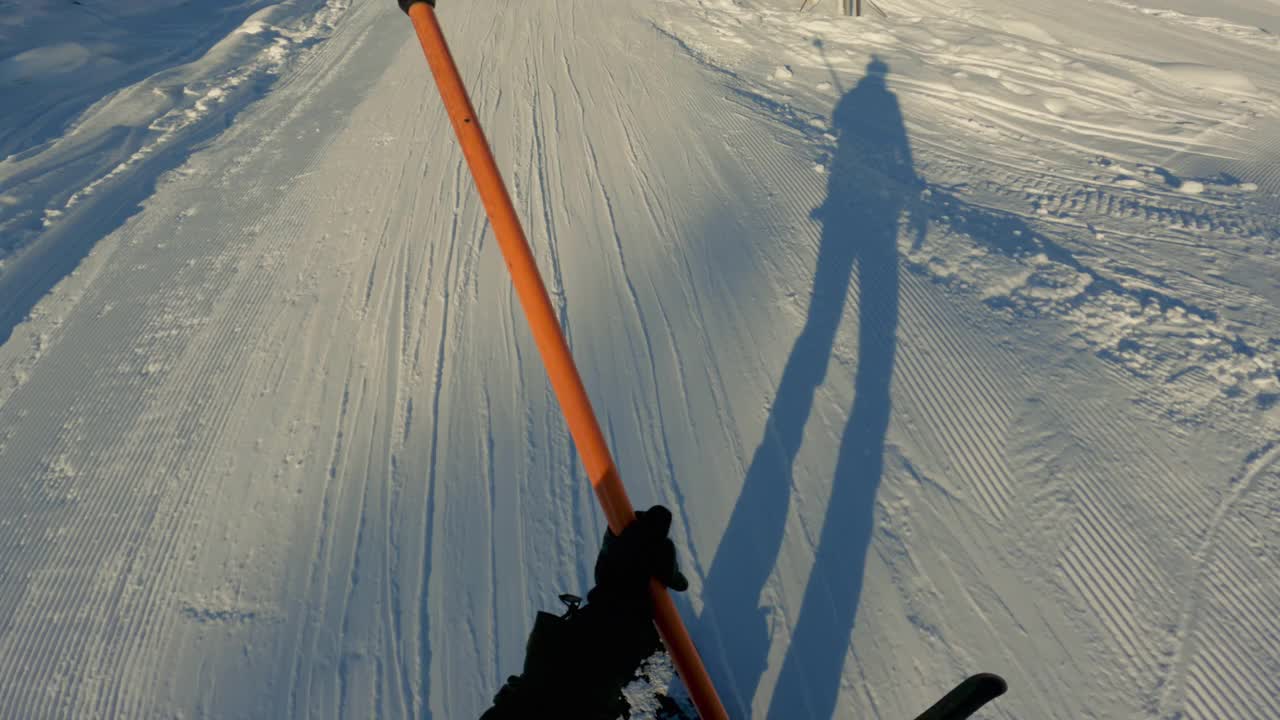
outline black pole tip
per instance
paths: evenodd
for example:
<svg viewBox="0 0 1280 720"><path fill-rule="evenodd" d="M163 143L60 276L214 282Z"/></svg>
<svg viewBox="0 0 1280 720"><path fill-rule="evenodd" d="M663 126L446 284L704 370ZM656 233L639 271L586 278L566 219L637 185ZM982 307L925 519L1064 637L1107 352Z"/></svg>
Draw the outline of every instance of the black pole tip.
<svg viewBox="0 0 1280 720"><path fill-rule="evenodd" d="M420 2L424 2L434 8L435 4L435 0L398 0L400 8L407 14L411 5Z"/></svg>

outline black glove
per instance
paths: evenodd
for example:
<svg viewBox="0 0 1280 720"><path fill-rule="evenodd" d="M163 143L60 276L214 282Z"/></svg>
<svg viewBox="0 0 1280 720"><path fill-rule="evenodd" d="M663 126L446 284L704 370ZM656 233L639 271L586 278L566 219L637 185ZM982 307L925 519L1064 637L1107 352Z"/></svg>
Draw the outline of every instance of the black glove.
<svg viewBox="0 0 1280 720"><path fill-rule="evenodd" d="M688 588L688 581L678 569L675 546L668 536L672 520L671 511L660 505L656 505L648 510L636 512L636 519L620 536L607 529L595 567L596 586L588 596L592 602L606 601L628 605L641 604L647 606L649 577L655 578L672 590L683 591Z"/></svg>

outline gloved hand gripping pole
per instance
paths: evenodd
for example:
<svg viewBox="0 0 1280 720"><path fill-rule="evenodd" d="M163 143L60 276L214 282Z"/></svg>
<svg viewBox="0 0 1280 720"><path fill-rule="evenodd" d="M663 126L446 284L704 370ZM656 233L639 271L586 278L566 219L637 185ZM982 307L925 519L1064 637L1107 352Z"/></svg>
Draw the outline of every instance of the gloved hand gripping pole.
<svg viewBox="0 0 1280 720"><path fill-rule="evenodd" d="M561 329L532 253L486 139L482 131L435 14L435 0L397 0L410 17L473 176L552 384L565 416L569 428L610 528L618 535L635 520L635 512L623 486ZM729 720L696 649L668 593L659 581L651 578L649 587L657 628L701 717L707 720Z"/></svg>

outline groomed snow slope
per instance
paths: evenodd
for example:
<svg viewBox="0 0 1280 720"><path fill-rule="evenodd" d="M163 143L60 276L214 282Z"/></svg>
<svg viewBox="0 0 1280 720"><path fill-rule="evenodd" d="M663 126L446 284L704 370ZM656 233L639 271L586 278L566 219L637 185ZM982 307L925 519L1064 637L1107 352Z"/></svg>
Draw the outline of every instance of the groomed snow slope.
<svg viewBox="0 0 1280 720"><path fill-rule="evenodd" d="M793 2L706 0L441 3L440 13L635 504L667 503L691 588L679 603L734 718L911 718L967 673L990 669L1012 684L987 718L1273 718L1280 715L1280 314L1280 43L1239 14L1208 19L1121 0L1067 7L1045 0L875 0L888 17L833 18L827 5L797 16ZM170 67L86 76L44 112L0 115L0 308L0 488L0 717L476 717L520 661L533 616L565 591L585 591L603 526L409 24L389 0L244 4L226 37ZM78 56L52 29L0 44L0 94L29 97ZM1275 5L1234 0L1240 11L1266 15Z"/></svg>

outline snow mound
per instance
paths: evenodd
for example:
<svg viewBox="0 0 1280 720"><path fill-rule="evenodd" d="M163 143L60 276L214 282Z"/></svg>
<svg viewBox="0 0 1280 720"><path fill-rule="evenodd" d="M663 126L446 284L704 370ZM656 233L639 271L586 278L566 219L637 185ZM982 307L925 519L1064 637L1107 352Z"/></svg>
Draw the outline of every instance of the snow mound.
<svg viewBox="0 0 1280 720"><path fill-rule="evenodd" d="M0 83L27 82L46 79L47 76L69 73L83 66L91 57L91 51L83 45L71 41L28 50L0 62Z"/></svg>

